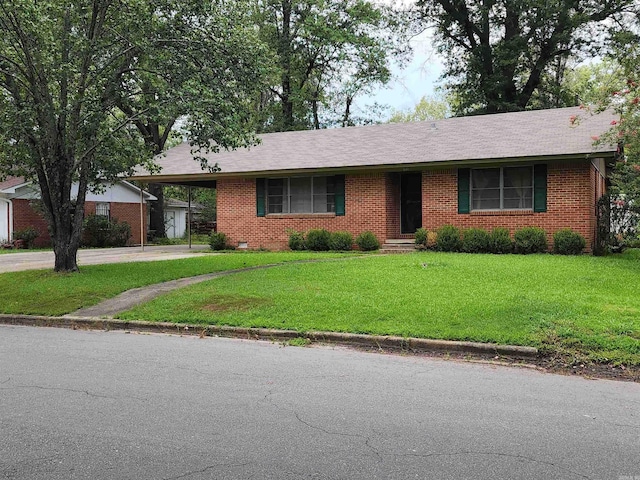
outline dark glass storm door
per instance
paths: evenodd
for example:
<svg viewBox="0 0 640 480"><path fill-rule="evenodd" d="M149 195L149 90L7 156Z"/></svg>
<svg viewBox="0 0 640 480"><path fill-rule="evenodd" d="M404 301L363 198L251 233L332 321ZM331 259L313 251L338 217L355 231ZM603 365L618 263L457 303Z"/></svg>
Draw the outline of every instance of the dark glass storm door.
<svg viewBox="0 0 640 480"><path fill-rule="evenodd" d="M413 234L417 229L422 227L422 174L418 172L416 173L403 173L401 176L400 201L400 213L401 219L400 224L401 230L401 234Z"/></svg>

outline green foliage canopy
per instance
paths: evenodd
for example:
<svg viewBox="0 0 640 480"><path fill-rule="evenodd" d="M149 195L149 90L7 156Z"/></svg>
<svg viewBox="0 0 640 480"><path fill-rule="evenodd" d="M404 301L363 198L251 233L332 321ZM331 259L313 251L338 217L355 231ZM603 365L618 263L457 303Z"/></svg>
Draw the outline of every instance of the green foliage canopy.
<svg viewBox="0 0 640 480"><path fill-rule="evenodd" d="M261 65L265 55L250 25L244 25L236 12L240 1L156 0L50 0L41 2L16 0L0 3L0 173L22 175L37 180L56 258L55 271L77 271L76 254L80 241L86 191L96 181L130 173L135 166L149 161L156 152L149 138L156 136L166 137L174 119L185 114L185 125L195 149L235 148L251 144L254 138L247 132L245 108L264 71ZM73 181L79 185L76 199L70 196Z"/></svg>

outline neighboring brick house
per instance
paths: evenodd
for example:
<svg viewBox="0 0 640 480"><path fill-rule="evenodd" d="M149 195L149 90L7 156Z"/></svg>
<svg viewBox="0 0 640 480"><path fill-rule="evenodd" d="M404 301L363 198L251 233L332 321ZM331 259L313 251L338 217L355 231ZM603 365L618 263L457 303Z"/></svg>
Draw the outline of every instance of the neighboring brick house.
<svg viewBox="0 0 640 480"><path fill-rule="evenodd" d="M40 235L34 242L35 246L41 247L50 246L50 239L46 221L35 204L40 199L39 188L19 177L10 177L0 183L0 243L11 240L14 232L22 230L28 227L32 227L38 231ZM129 242L135 244L140 242L140 189L127 181L120 181L114 184L105 184L102 192L87 192L85 204L85 215L97 213L122 222L127 222L131 227L131 236ZM146 219L146 202L156 198L147 192L143 192L143 214ZM72 198L77 194L77 185L72 185Z"/></svg>
<svg viewBox="0 0 640 480"><path fill-rule="evenodd" d="M217 211L218 231L226 233L233 245L251 248L285 249L289 230L305 231L311 228L350 231L354 236L365 230L371 230L382 243L390 239L411 238L417 228L435 229L445 224L490 229L499 226L510 228L511 233L524 226L538 226L546 229L549 239L557 229L570 228L581 233L592 247L595 240L597 199L606 191L606 170L614 163L616 147L593 144L593 138L608 130L614 117L608 112L592 116L577 108L563 108L399 124L266 134L261 136L261 144L253 148L207 155L209 162L220 167L217 173L202 172L199 162L192 161L189 144L182 144L170 150L157 160L162 169L160 175L136 174L137 180L201 186L207 182L217 188Z"/></svg>

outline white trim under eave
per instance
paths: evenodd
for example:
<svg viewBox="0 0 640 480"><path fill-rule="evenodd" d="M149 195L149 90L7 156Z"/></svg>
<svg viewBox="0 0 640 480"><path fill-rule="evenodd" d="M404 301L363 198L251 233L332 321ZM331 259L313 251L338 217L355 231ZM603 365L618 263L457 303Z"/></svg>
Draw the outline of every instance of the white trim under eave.
<svg viewBox="0 0 640 480"><path fill-rule="evenodd" d="M7 215L8 213L7 222L7 227L8 231L6 232L7 236L7 241L12 241L13 223L13 209L12 200L4 198L0 198L0 208L4 208L3 203L6 203L7 207ZM3 233L0 231L0 238L2 237Z"/></svg>

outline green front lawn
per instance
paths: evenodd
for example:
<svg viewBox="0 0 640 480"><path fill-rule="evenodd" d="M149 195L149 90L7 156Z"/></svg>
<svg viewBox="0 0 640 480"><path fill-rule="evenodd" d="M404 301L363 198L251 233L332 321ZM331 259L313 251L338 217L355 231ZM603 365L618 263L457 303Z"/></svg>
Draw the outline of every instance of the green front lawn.
<svg viewBox="0 0 640 480"><path fill-rule="evenodd" d="M253 266L311 259L324 259L345 256L340 254L317 254L305 252L258 253L250 252L229 253L231 254L211 255L204 254L194 258L153 262L143 262L86 266L82 266L79 274L59 274L49 270L36 270L0 274L0 313L12 314L63 315L85 307L91 306L129 289L186 277Z"/></svg>
<svg viewBox="0 0 640 480"><path fill-rule="evenodd" d="M631 250L622 255L609 257L536 255L529 256L428 253L386 256L368 256L344 262L285 265L274 269L243 273L184 288L120 315L119 318L292 329L300 331L321 330L530 345L550 351L560 351L599 361L611 361L640 365L640 250Z"/></svg>

